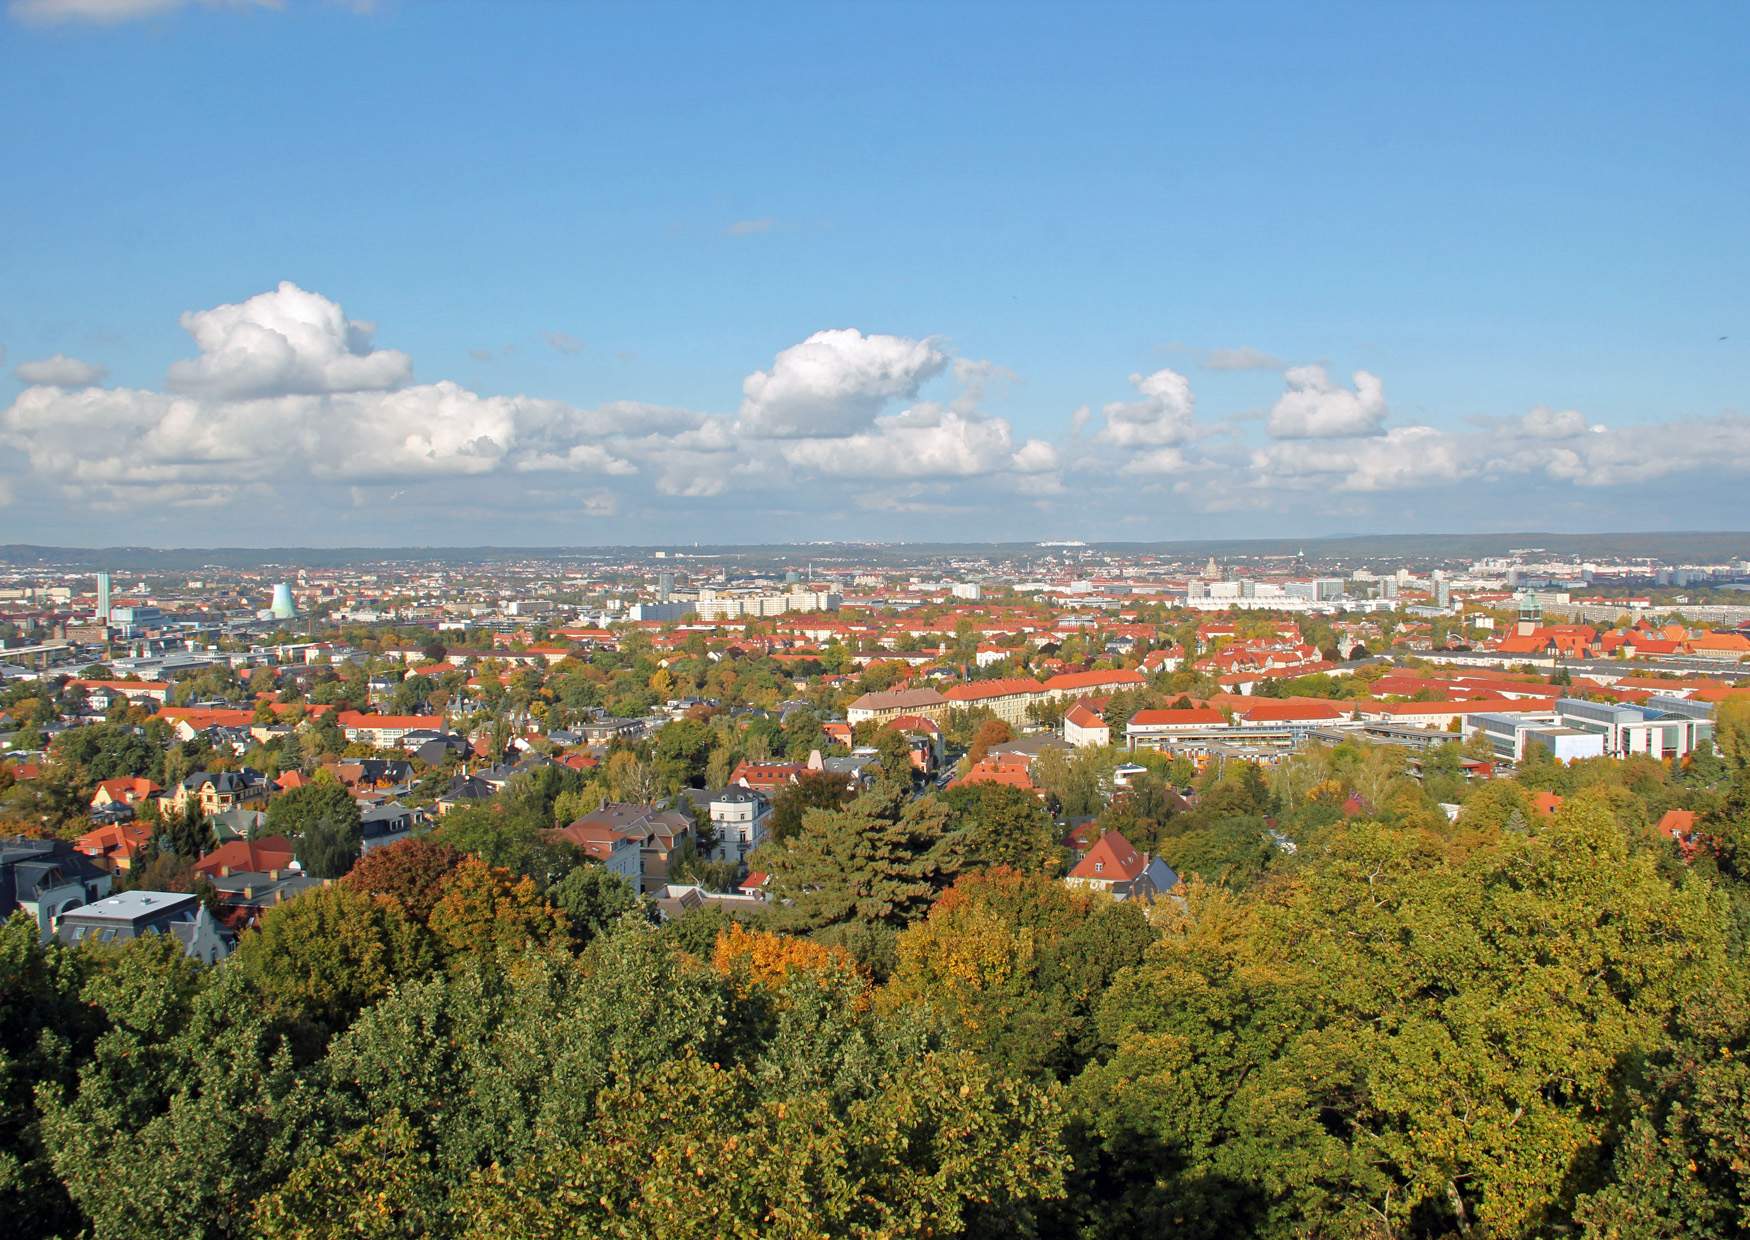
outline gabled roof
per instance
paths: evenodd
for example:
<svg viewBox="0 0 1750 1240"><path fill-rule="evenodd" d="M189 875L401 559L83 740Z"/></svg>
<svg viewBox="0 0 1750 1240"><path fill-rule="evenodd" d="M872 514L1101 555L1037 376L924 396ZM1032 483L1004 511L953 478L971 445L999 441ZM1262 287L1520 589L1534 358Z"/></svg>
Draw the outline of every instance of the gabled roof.
<svg viewBox="0 0 1750 1240"><path fill-rule="evenodd" d="M899 732L917 732L932 736L939 736L942 732L940 726L927 716L917 715L900 715L887 722L887 726Z"/></svg>
<svg viewBox="0 0 1750 1240"><path fill-rule="evenodd" d="M100 781L96 789L106 793L112 801L128 801L132 798L145 798L162 792L162 788L155 782L145 777L117 777Z"/></svg>
<svg viewBox="0 0 1750 1240"><path fill-rule="evenodd" d="M1079 701L1064 714L1065 723L1082 729L1102 729L1108 726L1098 713Z"/></svg>
<svg viewBox="0 0 1750 1240"><path fill-rule="evenodd" d="M1099 881L1126 882L1133 880L1143 872L1147 864L1144 858L1121 833L1108 829L1088 850L1070 873L1070 877Z"/></svg>

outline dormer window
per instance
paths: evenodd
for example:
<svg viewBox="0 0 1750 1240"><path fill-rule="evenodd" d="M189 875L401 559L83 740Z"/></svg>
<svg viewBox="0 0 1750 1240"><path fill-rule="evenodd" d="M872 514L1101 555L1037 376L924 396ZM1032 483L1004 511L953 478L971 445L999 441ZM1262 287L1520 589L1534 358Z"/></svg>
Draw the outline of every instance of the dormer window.
<svg viewBox="0 0 1750 1240"><path fill-rule="evenodd" d="M1097 860L1094 865L1096 873L1102 872L1104 863Z"/></svg>

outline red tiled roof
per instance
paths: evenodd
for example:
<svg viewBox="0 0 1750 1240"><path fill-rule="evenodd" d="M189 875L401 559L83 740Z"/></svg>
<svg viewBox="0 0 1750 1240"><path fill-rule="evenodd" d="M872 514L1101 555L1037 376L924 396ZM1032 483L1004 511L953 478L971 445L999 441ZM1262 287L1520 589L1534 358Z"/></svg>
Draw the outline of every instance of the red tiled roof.
<svg viewBox="0 0 1750 1240"><path fill-rule="evenodd" d="M1424 715L1466 714L1473 713L1531 713L1546 712L1554 708L1554 698L1475 698L1474 699L1376 704L1368 708L1396 717L1412 717Z"/></svg>
<svg viewBox="0 0 1750 1240"><path fill-rule="evenodd" d="M1002 758L993 755L984 759L970 767L966 774L952 781L949 787L985 784L994 784L1035 791L1036 787L1030 776L1029 763L1023 758Z"/></svg>
<svg viewBox="0 0 1750 1240"><path fill-rule="evenodd" d="M90 857L113 856L131 861L136 855L147 847L153 836L153 829L146 824L132 822L100 826L76 838L72 847Z"/></svg>
<svg viewBox="0 0 1750 1240"><path fill-rule="evenodd" d="M917 732L932 736L940 735L941 729L933 720L926 716L916 715L904 715L895 717L885 725L899 732Z"/></svg>
<svg viewBox="0 0 1750 1240"><path fill-rule="evenodd" d="M1102 881L1131 881L1143 872L1146 862L1123 835L1116 831L1109 830L1103 833L1072 870L1070 876L1074 878Z"/></svg>
<svg viewBox="0 0 1750 1240"><path fill-rule="evenodd" d="M219 875L224 872L262 872L289 868L295 855L291 841L283 836L268 836L253 840L238 840L227 842L198 860L194 867L196 873L208 876Z"/></svg>
<svg viewBox="0 0 1750 1240"><path fill-rule="evenodd" d="M1044 689L1051 691L1075 691L1083 689L1123 685L1141 685L1146 683L1144 677L1134 671L1114 670L1093 670L1088 671L1064 673L1050 677L1043 684Z"/></svg>
<svg viewBox="0 0 1750 1240"><path fill-rule="evenodd" d="M1097 729L1106 727L1105 721L1097 714L1079 701L1065 713L1064 719L1067 724L1086 729Z"/></svg>
<svg viewBox="0 0 1750 1240"><path fill-rule="evenodd" d="M160 709L157 717L167 720L187 723L189 727L200 731L213 726L229 727L243 727L254 723L254 714L253 710L222 708L198 708L167 706Z"/></svg>
<svg viewBox="0 0 1750 1240"><path fill-rule="evenodd" d="M417 730L442 730L443 715L380 715L354 711L342 711L336 717L336 722L342 729L351 728Z"/></svg>
<svg viewBox="0 0 1750 1240"><path fill-rule="evenodd" d="M991 680L970 682L955 685L948 689L944 696L953 701L977 701L1020 694L1036 694L1044 691L1044 687L1038 682L1029 678L1004 678Z"/></svg>
<svg viewBox="0 0 1750 1240"><path fill-rule="evenodd" d="M98 791L106 792L110 800L133 804L138 800L146 798L163 791L159 784L145 777L118 777L100 781L93 795L93 803Z"/></svg>

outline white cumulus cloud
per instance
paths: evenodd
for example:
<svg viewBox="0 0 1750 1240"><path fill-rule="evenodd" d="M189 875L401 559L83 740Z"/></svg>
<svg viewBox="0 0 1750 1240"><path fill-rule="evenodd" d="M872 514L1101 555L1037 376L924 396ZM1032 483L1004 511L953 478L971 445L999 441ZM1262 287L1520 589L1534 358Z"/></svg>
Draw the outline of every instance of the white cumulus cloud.
<svg viewBox="0 0 1750 1240"><path fill-rule="evenodd" d="M892 402L914 398L922 384L944 371L950 358L935 342L881 334L865 335L855 328L820 331L777 354L770 371L756 371L744 379L740 418L745 431L758 437L783 438L848 436L859 432Z"/></svg>
<svg viewBox="0 0 1750 1240"><path fill-rule="evenodd" d="M1356 371L1353 377L1353 391L1333 382L1322 365L1292 367L1286 374L1287 390L1271 409L1267 425L1269 435L1279 439L1341 437L1377 434L1388 412L1380 378L1366 371Z"/></svg>
<svg viewBox="0 0 1750 1240"><path fill-rule="evenodd" d="M180 321L199 347L200 356L171 365L167 384L174 391L226 399L383 390L402 385L411 375L411 361L404 352L371 348L374 324L348 319L336 302L283 281L276 289L237 303L183 314Z"/></svg>
<svg viewBox="0 0 1750 1240"><path fill-rule="evenodd" d="M1172 369L1162 369L1148 375L1132 374L1129 381L1138 389L1141 400L1109 403L1103 409L1105 424L1100 437L1107 442L1124 447L1167 446L1190 439L1194 429L1195 399L1188 378Z"/></svg>

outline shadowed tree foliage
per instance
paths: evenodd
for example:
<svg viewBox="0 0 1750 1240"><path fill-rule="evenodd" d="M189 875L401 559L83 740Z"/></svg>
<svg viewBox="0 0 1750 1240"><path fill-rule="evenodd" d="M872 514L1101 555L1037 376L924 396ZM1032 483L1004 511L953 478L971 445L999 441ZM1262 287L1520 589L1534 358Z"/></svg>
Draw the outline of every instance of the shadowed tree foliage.
<svg viewBox="0 0 1750 1240"><path fill-rule="evenodd" d="M933 797L909 802L902 790L881 783L842 810L809 810L797 836L759 849L753 864L770 873L775 923L785 929L804 932L851 949L865 963L882 971L891 965L893 935L925 913L934 897L951 879L958 864L950 843L947 809Z"/></svg>
<svg viewBox="0 0 1750 1240"><path fill-rule="evenodd" d="M949 811L949 828L963 868L984 868L1002 866L1027 873L1054 873L1060 869L1064 853L1057 840L1061 831L1034 793L1007 785L979 783L950 788L939 798Z"/></svg>
<svg viewBox="0 0 1750 1240"><path fill-rule="evenodd" d="M775 842L786 840L800 831L805 814L811 809L840 809L854 797L841 778L809 772L802 775L796 784L784 786L775 794L768 826L768 837Z"/></svg>
<svg viewBox="0 0 1750 1240"><path fill-rule="evenodd" d="M1004 1069L1023 1076L1069 1077L1091 1058L1098 1044L1093 1010L1115 973L1139 963L1154 935L1140 906L1070 889L1044 876L999 869L963 876L934 904L927 918L906 930L898 940L898 966L882 997L886 1003L935 1006L945 1014L967 1042Z"/></svg>
<svg viewBox="0 0 1750 1240"><path fill-rule="evenodd" d="M636 889L621 876L596 863L586 863L578 866L546 891L546 900L566 916L571 942L579 949L607 930L628 913L645 908L645 902Z"/></svg>

